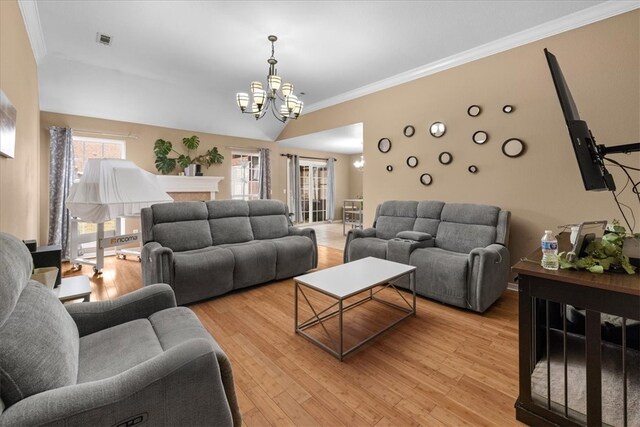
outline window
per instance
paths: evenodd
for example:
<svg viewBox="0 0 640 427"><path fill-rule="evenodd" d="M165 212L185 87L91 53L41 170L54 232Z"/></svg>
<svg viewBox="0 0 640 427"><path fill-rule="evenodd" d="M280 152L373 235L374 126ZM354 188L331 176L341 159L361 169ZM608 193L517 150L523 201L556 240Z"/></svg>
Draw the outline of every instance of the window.
<svg viewBox="0 0 640 427"><path fill-rule="evenodd" d="M76 178L78 179L82 176L87 160L95 158L102 158L125 159L125 141L121 140L107 139L77 136L73 136L75 166L76 170ZM78 225L78 234L96 233L97 225L93 223L86 223L80 222ZM104 232L116 230L116 220L112 220L104 223ZM95 242L82 245L83 251L95 247Z"/></svg>
<svg viewBox="0 0 640 427"><path fill-rule="evenodd" d="M231 167L231 198L239 200L254 200L259 199L259 180L260 170L259 153L255 152L232 152Z"/></svg>

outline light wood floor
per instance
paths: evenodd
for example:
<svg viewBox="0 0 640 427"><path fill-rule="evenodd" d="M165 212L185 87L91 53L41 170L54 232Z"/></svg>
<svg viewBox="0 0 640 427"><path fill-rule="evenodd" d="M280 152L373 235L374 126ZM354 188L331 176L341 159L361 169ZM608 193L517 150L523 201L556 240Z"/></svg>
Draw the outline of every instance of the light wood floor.
<svg viewBox="0 0 640 427"><path fill-rule="evenodd" d="M328 426L377 425L409 426L507 425L516 424L513 405L517 396L517 294L509 290L486 314L480 315L418 297L417 316L405 320L341 362L293 332L293 283L291 279L236 292L190 306L228 355L232 362L243 421L246 426L323 425ZM140 264L132 260L118 260L108 257L101 277L92 277L92 300L112 299L141 287ZM350 311L345 320L352 338L388 321L388 312L368 303ZM326 247L319 247L320 269L342 263L342 251ZM322 297L313 297L311 302L322 303ZM90 275L90 269L85 267L83 273Z"/></svg>
<svg viewBox="0 0 640 427"><path fill-rule="evenodd" d="M346 237L343 233L343 224L340 222L336 222L332 223L326 223L307 225L300 226L306 228L313 228L316 233L316 237L318 245L331 247L341 251L344 249ZM351 226L347 226L345 230L349 230Z"/></svg>

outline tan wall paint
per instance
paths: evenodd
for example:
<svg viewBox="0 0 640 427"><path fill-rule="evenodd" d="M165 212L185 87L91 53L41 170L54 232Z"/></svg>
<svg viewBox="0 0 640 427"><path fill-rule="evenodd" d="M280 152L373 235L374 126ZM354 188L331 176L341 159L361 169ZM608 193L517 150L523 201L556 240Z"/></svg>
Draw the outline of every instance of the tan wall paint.
<svg viewBox="0 0 640 427"><path fill-rule="evenodd" d="M226 177L220 184L220 191L216 194L217 199L230 199L230 179L232 147L251 149L263 147L271 149L272 182L272 198L284 201L288 199L285 193L287 182L287 159L279 154L288 153L323 158L334 157L338 160L336 164L336 219L341 217L342 199L348 198L350 186L349 156L316 151L281 148L276 143L175 129L125 122L106 120L94 118L47 112L41 112L43 157L43 173L47 173L48 157L48 126L59 126L108 133L135 135L139 139L126 139L126 157L140 167L153 173L158 173L154 165L153 144L159 138L172 141L174 147L182 152L182 138L197 134L202 142L197 152L203 152L216 145L225 158L221 165L213 165L209 169L203 168L204 175ZM48 179L41 179L42 194L48 194ZM45 211L41 216L43 230L48 228L48 221ZM48 200L43 196L42 200L43 206L48 206Z"/></svg>
<svg viewBox="0 0 640 427"><path fill-rule="evenodd" d="M350 164L350 177L349 198L361 198L363 194L363 171L359 171L352 165L356 160L360 160L360 154L356 154L351 156L349 160ZM366 159L365 164L366 166Z"/></svg>
<svg viewBox="0 0 640 427"><path fill-rule="evenodd" d="M39 190L38 179L40 171L39 144L39 106L37 72L37 67L19 8L16 1L0 1L0 87L11 101L17 110L15 159L0 157L0 231L11 233L21 239L38 239L40 231L39 224ZM47 244L40 239L38 244Z"/></svg>
<svg viewBox="0 0 640 427"><path fill-rule="evenodd" d="M284 139L358 122L364 122L364 153L367 164L364 175L365 223L371 224L377 205L385 200L428 199L493 204L512 211L511 242L512 264L536 248L544 229L585 220L622 218L609 192L586 192L583 187L562 114L543 53L543 47L549 48L558 58L582 116L589 124L599 144L614 145L640 141L640 11L636 10L386 90L305 115L288 125L278 138ZM502 142L509 137L520 137L528 146L525 156L515 159L506 158L500 151ZM446 135L438 140L427 134L427 125L438 120L445 122L448 128ZM491 139L480 147L471 142L471 134L480 129L487 131ZM377 140L388 136L394 143L388 155L377 152ZM628 188L620 199L635 210L639 222L638 201ZM640 166L639 154L612 156L634 167ZM448 166L439 165L437 158L441 151L451 151L455 160ZM483 113L477 118L468 117L465 110L472 104L482 105ZM419 185L419 176L428 170L435 180L430 187ZM405 160L408 155L418 156L420 163L416 170L406 167ZM610 168L620 190L627 181L616 168ZM403 137L402 130L407 123L416 126L416 134L411 138ZM501 106L512 103L516 109L510 116L501 112ZM476 164L481 171L474 176L467 172L469 164ZM392 174L384 171L387 164L395 166Z"/></svg>

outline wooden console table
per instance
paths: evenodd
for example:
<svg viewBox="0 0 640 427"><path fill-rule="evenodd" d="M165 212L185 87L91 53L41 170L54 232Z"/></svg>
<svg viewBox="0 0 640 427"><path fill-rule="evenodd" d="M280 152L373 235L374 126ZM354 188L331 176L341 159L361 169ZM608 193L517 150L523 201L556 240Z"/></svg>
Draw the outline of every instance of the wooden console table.
<svg viewBox="0 0 640 427"><path fill-rule="evenodd" d="M627 383L628 367L624 364L627 353L627 319L640 320L640 276L614 273L596 274L583 271L566 270L548 271L540 267L541 252L539 248L525 260L520 261L512 269L518 274L519 294L519 396L515 404L517 419L530 425L602 425L602 339L601 312L623 317L622 336L621 340L623 405L623 420L627 418ZM567 397L567 307L578 307L585 310L584 335L586 374L586 417L571 410ZM564 367L564 404L551 401L550 359L549 318L549 303L561 306L555 313L562 313L559 328L555 333L563 337ZM532 396L532 376L539 360L546 364L546 396ZM561 238L560 247L569 244Z"/></svg>

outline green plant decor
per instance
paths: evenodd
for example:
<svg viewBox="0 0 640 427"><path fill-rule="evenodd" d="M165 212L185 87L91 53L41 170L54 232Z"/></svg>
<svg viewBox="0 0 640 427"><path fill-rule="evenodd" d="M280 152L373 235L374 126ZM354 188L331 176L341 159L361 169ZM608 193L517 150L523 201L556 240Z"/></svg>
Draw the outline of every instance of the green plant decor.
<svg viewBox="0 0 640 427"><path fill-rule="evenodd" d="M173 149L172 141L160 139L156 140L154 147L154 153L156 157L155 162L156 169L164 175L173 171L177 165L183 168L187 167L191 164L198 164L204 166L209 167L213 164L221 164L225 157L219 153L217 147L213 147L203 154L191 158L193 150L197 150L200 144L199 136L194 135L191 137L182 139L182 142L188 152L185 154L180 153ZM168 157L173 151L178 157Z"/></svg>
<svg viewBox="0 0 640 427"><path fill-rule="evenodd" d="M594 273L602 273L605 271L620 271L624 270L627 274L635 274L635 267L630 262L628 256L624 255L622 251L623 243L625 238L634 237L633 235L627 235L626 229L614 220L613 227L609 228L609 233L605 234L600 241L594 241L589 244L585 251L587 256L578 258L574 252L563 252L559 254L559 264L561 269L574 269L579 270L584 269Z"/></svg>

